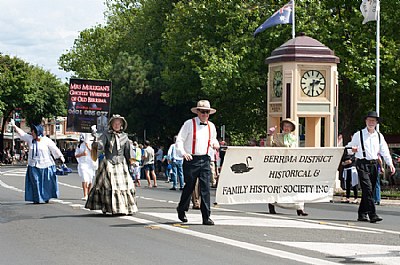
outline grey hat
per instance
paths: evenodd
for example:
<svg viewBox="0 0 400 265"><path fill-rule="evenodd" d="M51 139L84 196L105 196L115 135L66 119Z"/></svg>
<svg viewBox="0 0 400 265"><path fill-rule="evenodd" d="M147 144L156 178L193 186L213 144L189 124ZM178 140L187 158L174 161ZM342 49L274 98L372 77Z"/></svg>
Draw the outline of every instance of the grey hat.
<svg viewBox="0 0 400 265"><path fill-rule="evenodd" d="M121 119L123 124L122 127L122 131L125 131L126 130L128 125L127 122L124 117L123 117L118 114L114 114L110 119L108 125L111 130L112 128L112 122L116 119Z"/></svg>

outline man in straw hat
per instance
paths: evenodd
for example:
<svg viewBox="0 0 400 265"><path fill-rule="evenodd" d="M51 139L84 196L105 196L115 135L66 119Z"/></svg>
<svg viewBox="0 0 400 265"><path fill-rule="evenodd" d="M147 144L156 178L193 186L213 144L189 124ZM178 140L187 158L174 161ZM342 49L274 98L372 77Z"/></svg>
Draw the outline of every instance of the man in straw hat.
<svg viewBox="0 0 400 265"><path fill-rule="evenodd" d="M296 135L292 132L294 132L296 128L296 124L294 120L288 118L281 121L281 127L282 133L276 133L277 126L269 128L269 137L267 145L269 146L294 148L298 146L298 141ZM269 212L272 214L276 214L275 207L276 206L283 208L296 209L297 215L305 216L309 215L304 211L304 202L300 202L298 203L279 203L269 204Z"/></svg>
<svg viewBox="0 0 400 265"><path fill-rule="evenodd" d="M390 168L391 174L395 174L395 168L386 142L382 134L376 131L376 127L380 120L380 119L376 111L369 111L365 117L366 127L353 135L352 139L347 146L352 148L352 150L355 154L356 160L356 166L359 178L359 182L362 190L362 197L358 211L358 221L362 221L375 223L383 219L376 214L375 205L373 199L373 192L374 192L378 176L378 154L382 157Z"/></svg>
<svg viewBox="0 0 400 265"><path fill-rule="evenodd" d="M190 201L197 179L199 180L201 199L201 203L200 208L204 225L214 225L214 223L210 218L211 211L210 208L210 179L211 175L210 160L210 153L211 149L218 149L219 147L215 125L209 121L209 115L213 114L217 111L210 107L210 102L207 100L199 100L196 106L190 110L197 115L197 117L187 120L181 128L177 136L176 145L177 152L184 157L183 168L185 184L177 210L179 219L183 222L188 222L185 213L189 208Z"/></svg>

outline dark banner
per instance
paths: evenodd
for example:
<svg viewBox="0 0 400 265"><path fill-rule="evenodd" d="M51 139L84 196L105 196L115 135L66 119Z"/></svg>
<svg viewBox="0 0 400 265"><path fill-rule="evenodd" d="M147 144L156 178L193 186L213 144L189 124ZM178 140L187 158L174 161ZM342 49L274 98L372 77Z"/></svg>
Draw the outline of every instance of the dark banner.
<svg viewBox="0 0 400 265"><path fill-rule="evenodd" d="M68 103L67 131L72 132L91 132L91 125L97 125L97 132L101 133L107 129L108 119L110 111L111 95L111 91L112 85L111 81L76 79L70 79Z"/></svg>

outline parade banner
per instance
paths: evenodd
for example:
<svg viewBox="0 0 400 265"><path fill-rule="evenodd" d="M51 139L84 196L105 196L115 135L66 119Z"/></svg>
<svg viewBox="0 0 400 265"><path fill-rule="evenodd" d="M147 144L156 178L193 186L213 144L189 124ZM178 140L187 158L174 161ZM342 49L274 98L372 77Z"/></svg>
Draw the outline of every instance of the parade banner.
<svg viewBox="0 0 400 265"><path fill-rule="evenodd" d="M233 147L229 146L226 152L216 194L216 203L221 204L268 203L323 202L329 202L333 197L336 173L344 150L343 147L339 148L328 147L322 148L298 148L252 147Z"/></svg>
<svg viewBox="0 0 400 265"><path fill-rule="evenodd" d="M111 98L111 89L112 85L111 81L75 79L70 79L68 102L67 131L72 132L84 132L91 133L91 125L96 125L98 134L107 129Z"/></svg>

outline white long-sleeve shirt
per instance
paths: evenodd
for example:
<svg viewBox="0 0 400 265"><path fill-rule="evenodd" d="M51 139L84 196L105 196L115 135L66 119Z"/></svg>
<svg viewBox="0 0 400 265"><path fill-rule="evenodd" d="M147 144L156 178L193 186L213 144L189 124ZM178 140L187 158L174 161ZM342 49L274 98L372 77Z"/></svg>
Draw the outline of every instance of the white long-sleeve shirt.
<svg viewBox="0 0 400 265"><path fill-rule="evenodd" d="M368 132L367 128L365 128L360 131L363 135L363 139L365 151L365 156L364 158L361 142L360 136L360 132L356 132L353 136L352 140L347 144L348 147L352 147L357 146L359 150L355 153L355 157L358 159L377 160L379 154L389 166L393 165L392 159L390 153L388 146L382 134L379 136L376 130L372 133ZM378 140L380 136L380 141Z"/></svg>
<svg viewBox="0 0 400 265"><path fill-rule="evenodd" d="M212 149L213 144L218 144L216 128L214 124L210 121L208 121L208 125L200 125L200 119L197 117L195 117L196 127L196 144L194 153L192 152L193 136L193 123L192 119L185 121L179 132L177 137L176 144L177 150L179 155L183 156L184 154L201 155L210 155L210 149ZM210 139L210 145L208 148L208 142ZM207 154L207 149L209 151Z"/></svg>
<svg viewBox="0 0 400 265"><path fill-rule="evenodd" d="M28 159L28 165L39 168L46 168L56 164L50 154L52 154L55 159L59 158L63 156L60 150L52 140L44 136L40 140L33 143L33 136L24 132L20 132L20 139L27 142L29 148Z"/></svg>

